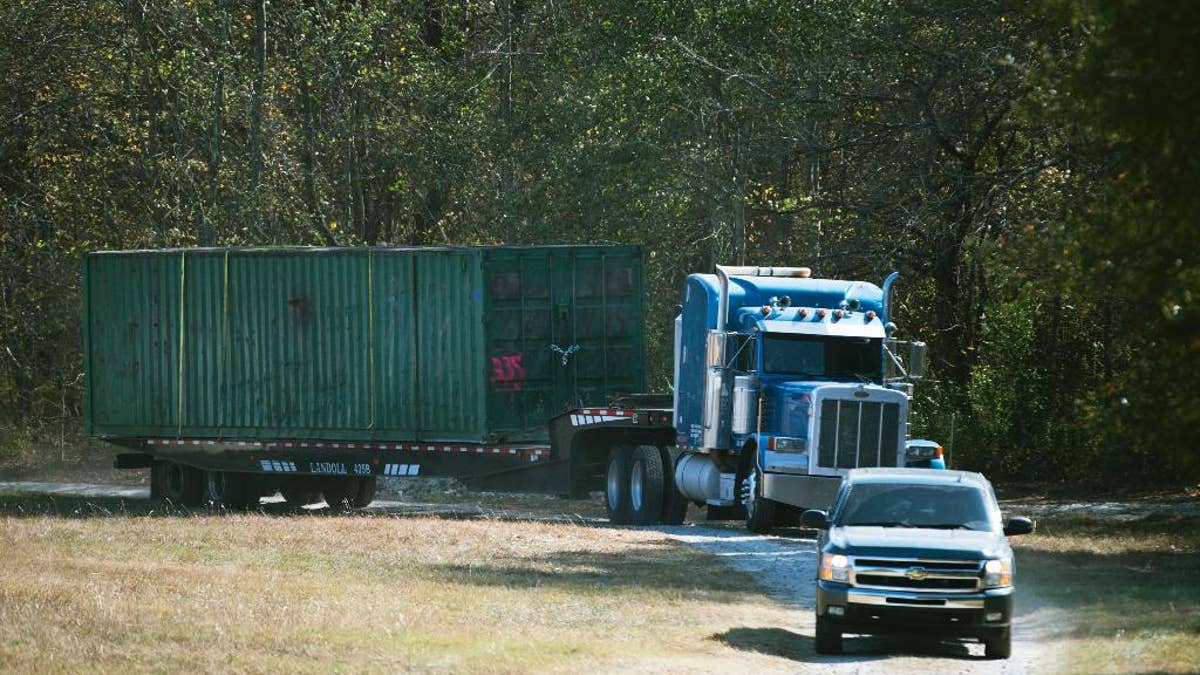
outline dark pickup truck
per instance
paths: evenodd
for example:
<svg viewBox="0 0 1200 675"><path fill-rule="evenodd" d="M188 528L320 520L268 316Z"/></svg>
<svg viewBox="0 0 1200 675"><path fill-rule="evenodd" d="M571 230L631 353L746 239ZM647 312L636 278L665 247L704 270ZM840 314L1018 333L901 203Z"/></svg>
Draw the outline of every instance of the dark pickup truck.
<svg viewBox="0 0 1200 675"><path fill-rule="evenodd" d="M819 653L841 653L843 634L912 634L924 637L973 638L983 643L988 658L1008 658L1011 652L1011 623L1013 608L1013 554L1005 536L1032 532L1033 522L1017 516L1004 523L991 485L980 473L905 468L851 470L843 482L830 512L811 510L802 513L802 524L819 530L815 649Z"/></svg>

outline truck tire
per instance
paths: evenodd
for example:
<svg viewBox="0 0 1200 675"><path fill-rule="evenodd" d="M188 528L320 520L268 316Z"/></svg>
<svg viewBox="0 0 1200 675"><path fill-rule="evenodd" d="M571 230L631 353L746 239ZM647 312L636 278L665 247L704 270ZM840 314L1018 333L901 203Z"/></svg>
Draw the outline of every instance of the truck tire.
<svg viewBox="0 0 1200 675"><path fill-rule="evenodd" d="M174 504L193 508L201 506L204 502L205 494L205 474L201 470L174 462L163 462L155 465L159 472L161 487L161 494L163 498Z"/></svg>
<svg viewBox="0 0 1200 675"><path fill-rule="evenodd" d="M769 534L775 523L775 503L771 500L762 497L762 476L757 467L752 467L743 483L742 487L743 497L743 503L746 513L745 523L748 530L756 534Z"/></svg>
<svg viewBox="0 0 1200 675"><path fill-rule="evenodd" d="M664 494L661 523L668 525L679 525L683 523L686 517L689 501L675 486L675 469L680 452L678 449L659 448L663 462L664 476Z"/></svg>
<svg viewBox="0 0 1200 675"><path fill-rule="evenodd" d="M614 446L609 453L606 474L606 487L605 494L607 515L612 524L627 524L631 522L630 488L630 468L632 452L630 446Z"/></svg>
<svg viewBox="0 0 1200 675"><path fill-rule="evenodd" d="M842 654L843 648L842 633L830 624L829 620L822 616L817 616L816 623L814 646L815 651L819 654Z"/></svg>
<svg viewBox="0 0 1200 675"><path fill-rule="evenodd" d="M352 508L359 509L367 507L374 501L377 489L377 478L373 476L359 478L357 489L350 497L350 504Z"/></svg>
<svg viewBox="0 0 1200 675"><path fill-rule="evenodd" d="M250 476L241 473L221 471L206 471L206 498L212 506L229 510L243 511L258 506L258 486L256 481L252 481Z"/></svg>
<svg viewBox="0 0 1200 675"><path fill-rule="evenodd" d="M989 659L1008 659L1011 655L1011 628L1005 628L1000 634L993 638L986 639L984 642L985 646L985 657Z"/></svg>
<svg viewBox="0 0 1200 675"><path fill-rule="evenodd" d="M657 524L661 518L664 499L664 477L662 457L657 446L641 445L634 448L630 470L630 510L633 522L639 525Z"/></svg>

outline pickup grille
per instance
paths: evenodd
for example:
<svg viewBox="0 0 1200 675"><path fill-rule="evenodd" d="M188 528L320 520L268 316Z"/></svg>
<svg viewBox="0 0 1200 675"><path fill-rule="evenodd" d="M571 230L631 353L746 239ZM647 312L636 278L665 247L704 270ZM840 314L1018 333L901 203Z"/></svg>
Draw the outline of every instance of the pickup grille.
<svg viewBox="0 0 1200 675"><path fill-rule="evenodd" d="M853 564L852 586L863 588L905 590L918 590L944 592L974 592L980 588L982 561L946 561L906 559L855 558Z"/></svg>
<svg viewBox="0 0 1200 675"><path fill-rule="evenodd" d="M821 404L818 437L818 465L829 468L848 469L862 467L897 467L897 440L899 436L900 405L894 402L886 403L852 400L825 399Z"/></svg>

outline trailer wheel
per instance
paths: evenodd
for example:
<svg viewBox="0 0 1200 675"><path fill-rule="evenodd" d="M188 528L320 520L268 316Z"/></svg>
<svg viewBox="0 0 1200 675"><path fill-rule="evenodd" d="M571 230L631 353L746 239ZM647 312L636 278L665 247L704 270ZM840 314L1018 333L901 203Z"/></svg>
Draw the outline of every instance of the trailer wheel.
<svg viewBox="0 0 1200 675"><path fill-rule="evenodd" d="M321 492L325 502L331 509L338 510L343 508L357 487L355 479L346 479L330 478L323 482Z"/></svg>
<svg viewBox="0 0 1200 675"><path fill-rule="evenodd" d="M606 509L610 522L616 524L628 524L631 520L630 489L630 476L631 450L629 446L620 445L612 448L609 455L606 474Z"/></svg>
<svg viewBox="0 0 1200 675"><path fill-rule="evenodd" d="M321 501L321 494L312 480L306 477L295 477L284 481L280 488L280 492L290 507L297 509Z"/></svg>
<svg viewBox="0 0 1200 675"><path fill-rule="evenodd" d="M775 523L775 503L771 500L762 497L762 476L757 467L752 467L742 485L743 503L746 513L746 526L749 531L758 534L769 534Z"/></svg>
<svg viewBox="0 0 1200 675"><path fill-rule="evenodd" d="M689 501L675 486L675 469L680 453L678 449L663 447L659 448L663 463L664 475L664 495L661 520L663 524L672 525L679 525L683 523L686 517Z"/></svg>
<svg viewBox="0 0 1200 675"><path fill-rule="evenodd" d="M377 478L374 476L368 476L358 479L357 490L350 497L350 505L356 509L361 509L367 507L374 501L377 489Z"/></svg>
<svg viewBox="0 0 1200 675"><path fill-rule="evenodd" d="M664 498L664 476L662 459L658 447L649 445L642 445L635 448L632 454L632 462L630 466L630 510L633 522L640 525L657 524L661 517Z"/></svg>
<svg viewBox="0 0 1200 675"><path fill-rule="evenodd" d="M231 510L245 511L258 505L258 484L245 474L223 471L206 471L206 497L211 505Z"/></svg>
<svg viewBox="0 0 1200 675"><path fill-rule="evenodd" d="M158 472L160 483L161 496L175 504L188 507L198 507L204 503L206 486L204 471L174 462L163 462L156 465Z"/></svg>

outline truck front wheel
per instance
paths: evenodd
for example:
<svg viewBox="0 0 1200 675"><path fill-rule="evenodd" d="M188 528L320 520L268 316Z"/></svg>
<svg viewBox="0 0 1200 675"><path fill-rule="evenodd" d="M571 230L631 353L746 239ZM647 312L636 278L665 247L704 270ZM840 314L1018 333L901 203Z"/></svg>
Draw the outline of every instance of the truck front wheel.
<svg viewBox="0 0 1200 675"><path fill-rule="evenodd" d="M662 514L664 488L664 473L661 455L657 446L644 445L634 448L630 470L630 510L633 522L640 525L657 524Z"/></svg>
<svg viewBox="0 0 1200 675"><path fill-rule="evenodd" d="M609 520L615 524L628 524L631 519L630 490L630 476L631 450L630 446L616 446L611 449L607 465L605 494L606 500L606 509Z"/></svg>
<svg viewBox="0 0 1200 675"><path fill-rule="evenodd" d="M762 475L756 467L752 467L743 483L743 503L746 513L746 526L749 531L758 534L769 534L775 523L775 502L763 497Z"/></svg>

